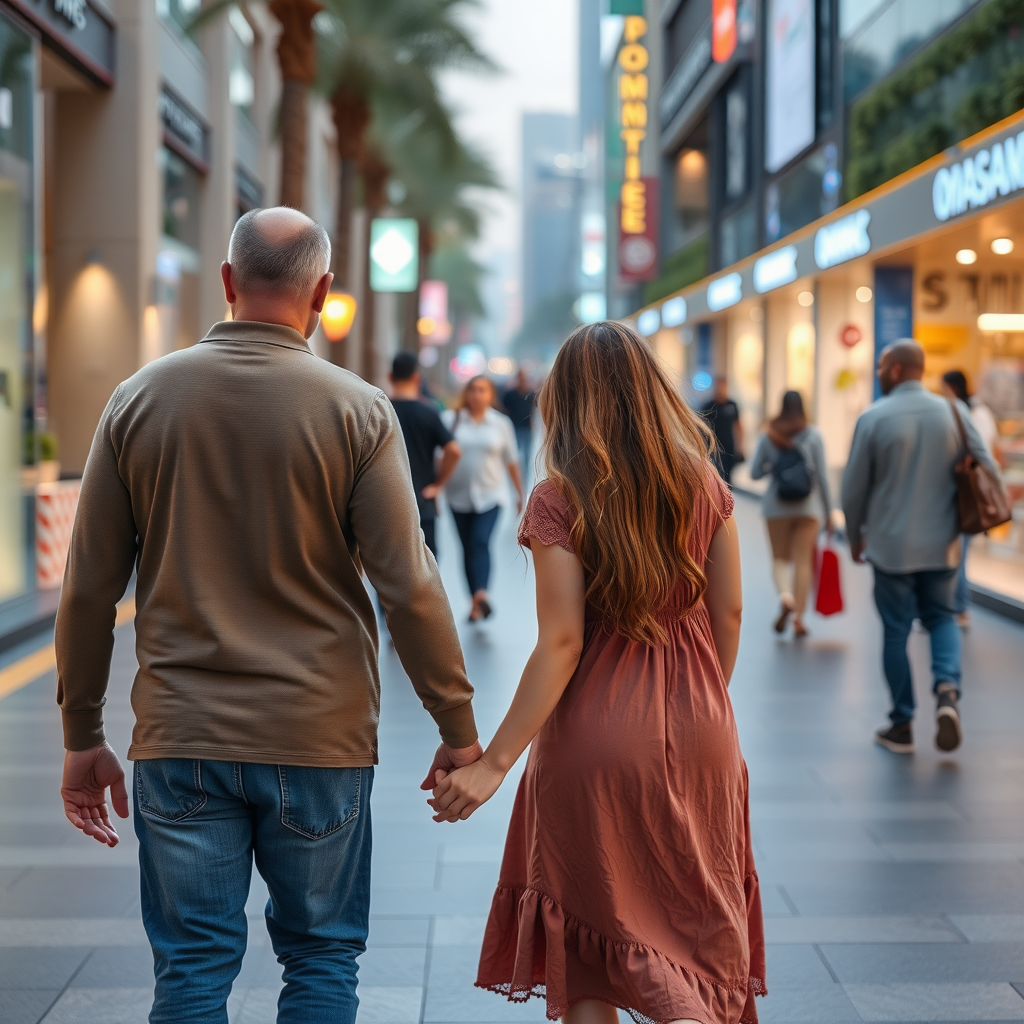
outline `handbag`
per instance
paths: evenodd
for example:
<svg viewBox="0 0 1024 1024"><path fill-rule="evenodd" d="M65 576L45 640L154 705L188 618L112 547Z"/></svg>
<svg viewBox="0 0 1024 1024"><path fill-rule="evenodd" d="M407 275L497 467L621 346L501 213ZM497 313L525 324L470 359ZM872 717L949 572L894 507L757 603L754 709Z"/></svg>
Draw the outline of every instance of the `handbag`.
<svg viewBox="0 0 1024 1024"><path fill-rule="evenodd" d="M839 560L831 540L829 538L820 553L815 611L822 616L829 616L843 611L844 606L841 583Z"/></svg>
<svg viewBox="0 0 1024 1024"><path fill-rule="evenodd" d="M964 455L954 467L957 491L957 507L959 531L963 534L976 535L1007 522L1013 517L1009 499L1001 481L988 472L972 455L968 447L966 432L959 409L954 402L949 401L957 424Z"/></svg>

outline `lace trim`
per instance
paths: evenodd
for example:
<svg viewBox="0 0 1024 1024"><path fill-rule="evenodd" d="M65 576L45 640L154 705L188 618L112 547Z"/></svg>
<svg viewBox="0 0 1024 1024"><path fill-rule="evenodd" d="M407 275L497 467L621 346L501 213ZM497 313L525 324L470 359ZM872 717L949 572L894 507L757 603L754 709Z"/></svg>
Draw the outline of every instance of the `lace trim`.
<svg viewBox="0 0 1024 1024"><path fill-rule="evenodd" d="M725 983L708 977L674 960L660 950L645 944L610 939L599 930L568 911L553 897L531 886L519 887L498 885L495 892L504 892L516 897L516 903L520 902L525 894L532 893L556 907L566 922L570 922L577 929L582 928L599 938L602 943L612 947L637 950L647 954L651 954L676 968L686 975L696 979L720 991L729 992L751 990L757 995L767 995L767 987L764 979L750 976L743 980ZM533 994L532 990L517 1000L510 995L511 1001L525 1001ZM750 872L745 878L756 877L756 872ZM505 987L512 987L512 983L499 983ZM486 989L492 986L479 986Z"/></svg>

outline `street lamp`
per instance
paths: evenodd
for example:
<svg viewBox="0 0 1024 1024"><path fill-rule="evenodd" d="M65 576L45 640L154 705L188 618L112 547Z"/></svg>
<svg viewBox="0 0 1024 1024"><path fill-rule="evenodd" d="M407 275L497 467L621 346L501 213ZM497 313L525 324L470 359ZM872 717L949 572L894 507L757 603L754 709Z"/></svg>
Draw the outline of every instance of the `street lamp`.
<svg viewBox="0 0 1024 1024"><path fill-rule="evenodd" d="M321 322L324 332L330 341L335 342L340 341L347 336L351 328L357 307L356 299L347 293L339 292L331 292L326 299L321 316Z"/></svg>

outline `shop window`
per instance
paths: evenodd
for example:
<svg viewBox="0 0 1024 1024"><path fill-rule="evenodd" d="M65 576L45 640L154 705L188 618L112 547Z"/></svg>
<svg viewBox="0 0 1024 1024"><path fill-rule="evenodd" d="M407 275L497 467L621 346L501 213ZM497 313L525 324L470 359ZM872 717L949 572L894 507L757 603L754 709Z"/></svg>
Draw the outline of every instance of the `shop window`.
<svg viewBox="0 0 1024 1024"><path fill-rule="evenodd" d="M837 208L840 196L841 176L837 166L838 152L835 143L828 143L812 153L768 186L765 201L765 242L770 243L802 227Z"/></svg>
<svg viewBox="0 0 1024 1024"><path fill-rule="evenodd" d="M722 219L720 229L720 266L728 266L755 252L758 248L756 211L753 203L749 202L738 210Z"/></svg>
<svg viewBox="0 0 1024 1024"><path fill-rule="evenodd" d="M193 250L198 250L200 238L199 205L201 178L198 172L174 152L165 147L161 151L164 189L162 229L164 235Z"/></svg>
<svg viewBox="0 0 1024 1024"><path fill-rule="evenodd" d="M735 82L725 94L725 194L727 200L738 199L746 193L748 181L748 103L746 81L742 79Z"/></svg>
<svg viewBox="0 0 1024 1024"><path fill-rule="evenodd" d="M187 36L191 29L192 24L201 7L201 0L156 0L157 15L174 28L179 36Z"/></svg>
<svg viewBox="0 0 1024 1024"><path fill-rule="evenodd" d="M231 33L231 62L229 74L229 98L232 105L249 120L253 120L253 107L255 99L255 48L256 36L253 28L241 10L236 5L229 8L228 17Z"/></svg>
<svg viewBox="0 0 1024 1024"><path fill-rule="evenodd" d="M707 231L709 224L710 187L708 151L708 127L706 119L687 140L670 163L671 181L671 212L664 237L664 250L666 254L671 254L693 242L696 238Z"/></svg>

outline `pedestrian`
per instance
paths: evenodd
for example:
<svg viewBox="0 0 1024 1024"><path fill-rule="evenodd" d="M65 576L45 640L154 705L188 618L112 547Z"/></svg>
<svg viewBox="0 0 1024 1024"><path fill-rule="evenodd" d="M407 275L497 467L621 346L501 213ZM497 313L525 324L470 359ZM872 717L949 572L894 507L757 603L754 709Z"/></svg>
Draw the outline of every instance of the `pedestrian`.
<svg viewBox="0 0 1024 1024"><path fill-rule="evenodd" d="M525 369L520 367L517 374L516 385L504 393L502 406L514 425L520 460L522 477L525 485L531 478L530 463L533 447L533 418L536 405L536 395Z"/></svg>
<svg viewBox="0 0 1024 1024"><path fill-rule="evenodd" d="M961 370L954 369L942 374L942 394L949 400L960 401L969 408L970 418L993 458L998 462L998 428L992 411L978 397L969 395L966 376ZM963 629L969 628L969 594L966 570L969 545L972 536L962 534L962 554L957 576L954 597L954 609L958 624Z"/></svg>
<svg viewBox="0 0 1024 1024"><path fill-rule="evenodd" d="M380 598L403 666L443 736L435 765L452 766L479 757L471 696L457 634L435 563L423 543L408 463L394 411L383 392L313 354L307 346L331 284L329 239L323 228L294 209L249 211L235 224L222 277L232 320L216 324L199 344L156 360L118 386L103 413L88 457L56 624L58 692L67 749L62 790L66 815L79 829L111 847L119 842L105 803L108 786L117 814L128 816L124 773L103 732L103 707L112 650L116 602L137 570L135 632L139 668L133 690L134 823L139 842L142 917L155 957L154 1022L226 1021L226 1002L246 949L246 910L253 860L269 889L266 924L284 975L277 1020L295 1024L321 1019L353 1024L356 1017L356 959L365 948L369 907L370 805L379 700L378 643L374 610L360 574L361 565Z"/></svg>
<svg viewBox="0 0 1024 1024"><path fill-rule="evenodd" d="M422 399L422 381L416 354L400 351L394 358L389 379L392 386L392 401L402 432L408 454L414 490L417 496L421 527L427 547L437 558L436 529L436 499L454 470L460 458L459 446L441 420L439 413ZM435 462L436 450L442 451L440 462Z"/></svg>
<svg viewBox="0 0 1024 1024"><path fill-rule="evenodd" d="M933 684L936 701L936 746L945 752L957 749L963 736L958 704L961 690L961 640L953 609L956 576L961 558L954 466L964 455L955 416L960 416L971 455L994 476L998 471L964 405L954 404L923 388L924 350L908 338L886 347L880 355L877 372L882 394L858 419L843 480L842 502L853 561L871 563L874 573L874 599L884 627L883 666L892 697L891 726L877 730L876 741L894 753L913 752L912 722L915 710L913 683L906 645L916 615L930 636Z"/></svg>
<svg viewBox="0 0 1024 1024"><path fill-rule="evenodd" d="M442 413L442 419L459 444L462 456L445 489L446 498L452 511L464 553L464 569L472 600L469 622L475 622L491 617L493 609L488 590L491 570L490 540L502 508L509 503L509 478L517 492L517 512L521 512L523 504L523 483L517 456L515 432L509 418L494 408L495 388L490 378L477 375L466 384L457 409Z"/></svg>
<svg viewBox="0 0 1024 1024"><path fill-rule="evenodd" d="M801 393L788 390L783 396L780 414L769 422L758 443L750 468L752 479L770 478L762 502L762 513L766 521L773 558L773 578L780 601L780 611L773 625L776 633L783 634L792 616L794 636L800 639L808 634L804 614L813 579L816 538L823 527L830 533L832 505L822 438L817 428L807 422Z"/></svg>
<svg viewBox="0 0 1024 1024"><path fill-rule="evenodd" d="M520 529L520 542L533 552L536 575L538 639L510 708L476 769L435 773L432 803L439 821L463 820L491 796L527 746L533 743L512 813L499 880L485 931L477 984L519 1002L532 995L547 997L547 1016L571 1024L616 1024L616 1008L627 1009L637 1021L757 1022L753 995L766 992L761 907L748 824L748 781L727 688L737 656L741 609L739 551L732 496L709 462L706 428L680 398L645 341L623 324L605 322L578 327L560 351L540 395L547 479L536 486Z"/></svg>
<svg viewBox="0 0 1024 1024"><path fill-rule="evenodd" d="M739 408L736 402L729 397L727 377L720 376L715 379L713 398L702 406L699 411L713 432L716 441L714 459L716 467L725 482L731 486L731 474L734 466L743 461L744 438Z"/></svg>

